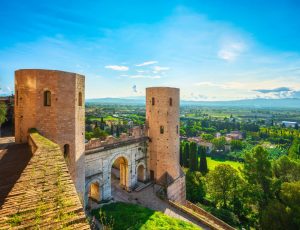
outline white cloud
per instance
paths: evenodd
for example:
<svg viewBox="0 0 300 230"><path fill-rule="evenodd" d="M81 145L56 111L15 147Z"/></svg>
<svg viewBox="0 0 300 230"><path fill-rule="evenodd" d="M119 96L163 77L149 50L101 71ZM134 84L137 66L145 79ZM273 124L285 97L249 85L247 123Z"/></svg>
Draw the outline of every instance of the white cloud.
<svg viewBox="0 0 300 230"><path fill-rule="evenodd" d="M149 79L159 79L162 77L158 75L151 76L149 75L132 75L128 77L134 79L140 79L138 78L142 79L140 78Z"/></svg>
<svg viewBox="0 0 300 230"><path fill-rule="evenodd" d="M245 44L240 42L232 42L230 43L224 44L218 52L218 57L226 61L234 61L245 49Z"/></svg>
<svg viewBox="0 0 300 230"><path fill-rule="evenodd" d="M114 65L107 65L109 66L105 66L105 68L114 70L119 71L128 71L129 69L130 68L126 66Z"/></svg>
<svg viewBox="0 0 300 230"><path fill-rule="evenodd" d="M157 61L146 61L148 62L139 63L141 64L136 64L137 67L138 65L138 67L150 65L158 63Z"/></svg>
<svg viewBox="0 0 300 230"><path fill-rule="evenodd" d="M171 68L167 67L155 66L153 68L154 71L152 72L156 73L169 70Z"/></svg>

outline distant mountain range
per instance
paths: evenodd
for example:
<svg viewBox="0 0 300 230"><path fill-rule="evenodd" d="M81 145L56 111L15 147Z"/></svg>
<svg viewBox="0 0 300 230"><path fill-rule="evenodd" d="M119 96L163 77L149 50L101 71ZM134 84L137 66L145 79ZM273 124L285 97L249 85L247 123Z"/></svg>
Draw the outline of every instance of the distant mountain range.
<svg viewBox="0 0 300 230"><path fill-rule="evenodd" d="M300 99L296 98L289 98L287 99L246 99L242 100L222 101L191 101L181 100L181 106L188 106L186 105L195 106L218 107L233 107L256 108L272 108L300 109ZM145 104L145 97L131 97L129 98L107 98L87 99L85 102L95 104L112 104L133 105L141 105Z"/></svg>

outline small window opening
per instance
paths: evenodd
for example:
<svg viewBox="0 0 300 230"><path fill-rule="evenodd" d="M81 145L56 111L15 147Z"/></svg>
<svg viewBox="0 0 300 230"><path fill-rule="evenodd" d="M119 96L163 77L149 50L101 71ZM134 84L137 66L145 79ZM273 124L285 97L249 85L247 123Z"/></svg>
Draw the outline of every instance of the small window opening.
<svg viewBox="0 0 300 230"><path fill-rule="evenodd" d="M178 135L179 131L179 128L177 124L176 128L176 132Z"/></svg>
<svg viewBox="0 0 300 230"><path fill-rule="evenodd" d="M44 106L51 106L51 92L49 91L45 91L44 94Z"/></svg>
<svg viewBox="0 0 300 230"><path fill-rule="evenodd" d="M78 106L82 106L82 94L83 93L79 92L78 97Z"/></svg>
<svg viewBox="0 0 300 230"><path fill-rule="evenodd" d="M16 106L18 106L18 91L16 91L16 96L15 94L16 98Z"/></svg>
<svg viewBox="0 0 300 230"><path fill-rule="evenodd" d="M169 98L169 105L172 106L172 98Z"/></svg>
<svg viewBox="0 0 300 230"><path fill-rule="evenodd" d="M160 126L160 134L163 134L164 132L164 126Z"/></svg>
<svg viewBox="0 0 300 230"><path fill-rule="evenodd" d="M152 97L152 105L155 105L155 99L156 98Z"/></svg>
<svg viewBox="0 0 300 230"><path fill-rule="evenodd" d="M64 157L65 159L68 158L70 150L70 148L69 144L65 144L64 147Z"/></svg>

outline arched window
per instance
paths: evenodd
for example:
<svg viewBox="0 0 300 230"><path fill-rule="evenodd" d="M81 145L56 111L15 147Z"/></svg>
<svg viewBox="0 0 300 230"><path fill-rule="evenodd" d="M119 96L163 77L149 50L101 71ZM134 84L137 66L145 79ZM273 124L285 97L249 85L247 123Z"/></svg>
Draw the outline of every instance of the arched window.
<svg viewBox="0 0 300 230"><path fill-rule="evenodd" d="M68 158L70 152L70 148L69 144L65 144L64 147L64 157L65 159Z"/></svg>
<svg viewBox="0 0 300 230"><path fill-rule="evenodd" d="M51 92L47 90L48 91L44 91L44 106L51 106Z"/></svg>
<svg viewBox="0 0 300 230"><path fill-rule="evenodd" d="M82 106L82 100L83 102L82 94L83 93L79 92L78 97L78 106Z"/></svg>
<svg viewBox="0 0 300 230"><path fill-rule="evenodd" d="M172 106L172 98L169 98L169 105Z"/></svg>
<svg viewBox="0 0 300 230"><path fill-rule="evenodd" d="M155 105L155 99L156 98L152 97L152 105Z"/></svg>

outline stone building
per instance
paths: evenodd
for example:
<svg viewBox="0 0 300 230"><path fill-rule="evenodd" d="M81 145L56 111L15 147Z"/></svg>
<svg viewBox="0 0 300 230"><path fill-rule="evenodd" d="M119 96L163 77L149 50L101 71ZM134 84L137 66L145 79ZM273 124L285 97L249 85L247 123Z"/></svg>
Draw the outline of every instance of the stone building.
<svg viewBox="0 0 300 230"><path fill-rule="evenodd" d="M15 137L16 143L26 143L28 138L28 133L29 129L34 128L38 130L41 134L59 145L67 162L70 173L80 197L83 198L84 192L85 170L84 154L85 148L84 142L85 126L85 107L84 103L85 87L85 81L84 76L78 74L53 70L25 69L15 71Z"/></svg>

